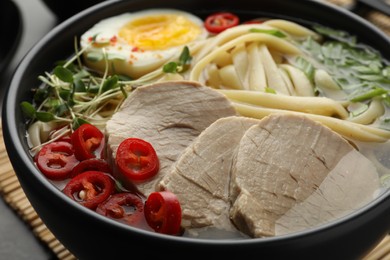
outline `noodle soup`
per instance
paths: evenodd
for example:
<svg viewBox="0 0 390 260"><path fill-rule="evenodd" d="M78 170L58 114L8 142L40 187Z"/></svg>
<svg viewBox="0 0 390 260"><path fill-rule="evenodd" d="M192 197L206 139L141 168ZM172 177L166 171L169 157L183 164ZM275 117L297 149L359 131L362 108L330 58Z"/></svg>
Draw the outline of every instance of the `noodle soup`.
<svg viewBox="0 0 390 260"><path fill-rule="evenodd" d="M238 115L242 117L261 120L275 114L302 116L327 127L347 140L374 165L379 182L376 191L371 194L373 199L387 188L388 166L385 160L390 134L388 127L388 86L390 82L388 63L375 50L358 42L348 33L316 25L310 27L282 19L258 19L251 21L243 21L221 31L210 31L199 17L182 11L161 9L125 14L101 21L80 37L80 41L74 56L54 68L52 72L40 77L44 84L36 89L33 103L23 102L22 108L30 118L28 129L28 139L31 145L31 153L34 157L46 144L65 140L84 124L91 124L104 133L108 122L121 110L124 103L138 88L164 82L196 82L213 90L230 101ZM225 238L232 235L224 230L209 231L215 227L206 225L191 232L184 231L183 235L188 236ZM68 175L62 180L51 180L61 191L72 179ZM116 192L131 193L130 188L116 179ZM239 232L232 232L234 237L249 237ZM142 228L149 230L153 229L142 223ZM139 195L145 203L147 196ZM84 195L78 195L81 201ZM347 215L351 210L342 213Z"/></svg>

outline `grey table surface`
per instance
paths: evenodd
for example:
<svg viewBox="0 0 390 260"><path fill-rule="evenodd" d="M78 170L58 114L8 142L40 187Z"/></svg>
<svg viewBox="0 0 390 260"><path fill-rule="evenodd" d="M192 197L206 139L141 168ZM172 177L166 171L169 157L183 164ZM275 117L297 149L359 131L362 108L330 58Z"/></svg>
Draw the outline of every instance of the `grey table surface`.
<svg viewBox="0 0 390 260"><path fill-rule="evenodd" d="M6 204L4 200L0 199L0 259L20 260L27 259L32 260L57 259L53 253L33 235L29 226ZM13 0L20 10L22 15L23 25L23 30L21 38L14 56L4 74L0 79L0 87L1 101L3 98L4 91L8 86L9 82L12 77L13 72L22 58L37 41L57 24L57 19L43 3L39 0Z"/></svg>

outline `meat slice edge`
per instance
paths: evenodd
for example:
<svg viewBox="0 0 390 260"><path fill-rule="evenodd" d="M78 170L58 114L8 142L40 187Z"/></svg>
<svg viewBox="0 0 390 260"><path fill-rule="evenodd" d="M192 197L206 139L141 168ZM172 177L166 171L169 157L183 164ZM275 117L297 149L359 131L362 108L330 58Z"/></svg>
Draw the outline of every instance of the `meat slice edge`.
<svg viewBox="0 0 390 260"><path fill-rule="evenodd" d="M121 106L118 112L113 115L106 125L105 132L107 139L107 158L113 166L117 148L121 142L127 138L132 137L140 138L152 144L159 158L160 164L160 168L159 172L155 177L148 181L136 184L138 190L146 196L155 190L156 183L165 175L181 153L203 130L219 118L236 115L236 111L229 100L225 96L210 88L191 81L172 81L170 82L163 82L139 87L130 94Z"/></svg>
<svg viewBox="0 0 390 260"><path fill-rule="evenodd" d="M352 150L343 157L332 171L327 176L316 191L312 194L304 201L295 205L276 221L275 230L275 235L282 235L299 231L326 223L335 219L348 215L374 199L380 184L376 168L370 160L363 156L357 150Z"/></svg>
<svg viewBox="0 0 390 260"><path fill-rule="evenodd" d="M278 115L271 115L249 129L242 138L238 147L236 155L233 161L230 199L232 203L230 214L231 219L239 229L252 237L275 236L275 224L277 220L297 204L303 202L318 189L323 181L336 166L343 157L356 150L346 140L326 127L308 119L303 116L290 115L286 116ZM349 168L342 171L353 170Z"/></svg>
<svg viewBox="0 0 390 260"><path fill-rule="evenodd" d="M176 194L180 202L182 209L182 226L193 235L197 235L197 229L208 227L212 227L218 230L237 231L229 218L229 210L230 206L229 195L230 176L232 159L237 146L245 132L252 126L259 123L260 120L234 116L219 119L203 131L183 153L177 161L171 171L163 177L158 186L160 190L169 190Z"/></svg>

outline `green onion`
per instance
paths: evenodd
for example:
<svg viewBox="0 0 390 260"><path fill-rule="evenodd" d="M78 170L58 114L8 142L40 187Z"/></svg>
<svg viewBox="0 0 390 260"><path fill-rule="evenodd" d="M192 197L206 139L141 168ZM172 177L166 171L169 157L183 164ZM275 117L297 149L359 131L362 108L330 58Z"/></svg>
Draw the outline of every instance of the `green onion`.
<svg viewBox="0 0 390 260"><path fill-rule="evenodd" d="M256 33L263 33L272 35L280 38L284 38L287 37L286 35L279 30L273 29L262 29L256 28L253 28L249 29L249 32Z"/></svg>
<svg viewBox="0 0 390 260"><path fill-rule="evenodd" d="M378 88L374 88L369 91L365 93L350 99L353 102L360 102L368 100L373 98L387 93L387 92L385 89L377 87Z"/></svg>
<svg viewBox="0 0 390 260"><path fill-rule="evenodd" d="M315 71L317 68L326 70L332 78L349 97L349 101L356 102L368 101L375 97L385 98L390 90L390 68L378 52L368 46L361 44L356 44L356 39L345 32L319 26L314 26L315 30L326 37L324 41L320 43L315 41L312 37L305 38L299 45L303 52L309 55L300 57L292 61L293 65L301 69L308 77L311 81L311 72L310 63ZM308 64L303 60L306 60Z"/></svg>
<svg viewBox="0 0 390 260"><path fill-rule="evenodd" d="M266 94L267 93L276 94L276 92L273 88L267 87L265 89Z"/></svg>

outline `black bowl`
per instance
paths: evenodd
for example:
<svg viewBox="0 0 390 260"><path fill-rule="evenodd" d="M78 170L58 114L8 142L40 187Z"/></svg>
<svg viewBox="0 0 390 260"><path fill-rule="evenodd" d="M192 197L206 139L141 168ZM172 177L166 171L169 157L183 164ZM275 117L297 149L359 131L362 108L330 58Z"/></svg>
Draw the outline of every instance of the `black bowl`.
<svg viewBox="0 0 390 260"><path fill-rule="evenodd" d="M26 129L19 104L23 101L32 99L30 89L39 84L37 77L45 71L50 71L55 61L64 59L72 53L74 37L80 35L101 19L128 11L150 8L177 8L192 12L200 16L218 10L230 10L248 18L256 16L269 16L290 19L304 23L315 22L351 32L357 36L359 40L381 51L385 58L390 59L390 41L382 32L356 15L338 8L315 1L266 0L262 1L242 0L184 0L134 0L132 1L109 1L101 3L79 13L59 25L34 46L20 64L7 91L3 111L2 121L6 146L11 161L26 195L39 215L47 226L64 246L80 259L120 259L124 257L132 257L136 254L142 257L154 256L167 258L204 257L210 258L223 256L272 259L276 258L321 259L358 259L367 254L390 231L390 192L386 192L369 204L344 218L322 226L294 234L269 238L237 240L221 240L199 239L162 235L123 225L101 216L81 206L68 198L56 188L37 170L29 153L26 138Z"/></svg>

